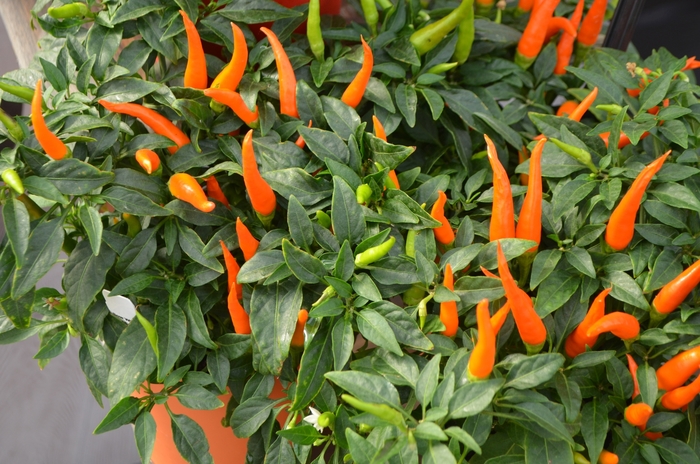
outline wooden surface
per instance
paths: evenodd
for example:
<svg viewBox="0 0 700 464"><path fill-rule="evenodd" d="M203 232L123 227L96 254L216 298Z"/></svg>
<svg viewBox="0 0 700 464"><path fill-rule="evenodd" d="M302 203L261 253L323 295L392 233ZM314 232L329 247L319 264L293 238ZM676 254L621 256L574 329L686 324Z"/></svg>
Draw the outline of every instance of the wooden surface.
<svg viewBox="0 0 700 464"><path fill-rule="evenodd" d="M0 18L2 18L5 28L10 39L11 45L20 67L27 67L37 50L37 42L43 31L38 27L34 30L31 29L31 16L30 11L36 0L0 0ZM7 45L0 45L3 49Z"/></svg>

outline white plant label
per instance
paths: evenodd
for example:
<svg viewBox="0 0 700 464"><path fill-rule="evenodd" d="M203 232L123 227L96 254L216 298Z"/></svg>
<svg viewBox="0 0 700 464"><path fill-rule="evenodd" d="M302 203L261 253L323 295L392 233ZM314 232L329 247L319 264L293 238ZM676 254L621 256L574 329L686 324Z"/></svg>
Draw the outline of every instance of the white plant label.
<svg viewBox="0 0 700 464"><path fill-rule="evenodd" d="M128 323L136 316L136 308L132 302L127 298L123 296L110 297L110 291L103 289L102 293L109 311L116 316Z"/></svg>

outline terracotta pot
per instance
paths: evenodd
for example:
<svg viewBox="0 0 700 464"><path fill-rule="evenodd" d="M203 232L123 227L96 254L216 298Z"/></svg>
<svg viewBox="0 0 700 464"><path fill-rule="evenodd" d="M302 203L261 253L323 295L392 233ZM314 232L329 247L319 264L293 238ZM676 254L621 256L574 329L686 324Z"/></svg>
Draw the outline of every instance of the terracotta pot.
<svg viewBox="0 0 700 464"><path fill-rule="evenodd" d="M248 439L236 437L231 427L223 427L222 423L231 394L227 393L218 397L225 405L217 410L196 410L185 407L174 397L170 397L167 403L173 413L186 415L198 423L202 428L209 443L209 449L215 464L245 464ZM151 411L156 424L156 439L151 460L152 464L187 464L178 451L173 440L170 418L164 406L156 404ZM270 398L281 398L285 396L280 381L276 380ZM162 391L162 385L151 384L151 389L155 392ZM286 420L286 412L281 412L277 421ZM144 395L140 390L133 395L139 397Z"/></svg>

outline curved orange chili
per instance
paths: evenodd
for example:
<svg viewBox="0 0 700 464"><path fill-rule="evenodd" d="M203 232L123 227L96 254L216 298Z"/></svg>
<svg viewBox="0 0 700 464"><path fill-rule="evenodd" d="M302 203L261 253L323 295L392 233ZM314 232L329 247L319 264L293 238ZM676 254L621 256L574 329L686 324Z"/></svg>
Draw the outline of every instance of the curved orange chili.
<svg viewBox="0 0 700 464"><path fill-rule="evenodd" d="M135 155L135 159L144 170L150 175L157 171L160 167L160 159L158 155L153 151L149 149L138 149Z"/></svg>
<svg viewBox="0 0 700 464"><path fill-rule="evenodd" d="M237 293L237 288L235 285L230 288L227 301L229 313L233 323L235 334L250 334L251 330L249 317L239 300L239 296Z"/></svg>
<svg viewBox="0 0 700 464"><path fill-rule="evenodd" d="M567 100L566 102L559 106L558 111L557 109L556 115L562 117L568 117L578 106L578 102L571 100Z"/></svg>
<svg viewBox="0 0 700 464"><path fill-rule="evenodd" d="M304 140L303 136L299 135L299 136L295 142L295 146L296 144L299 148L303 150L305 148L306 144L305 140ZM312 126L312 120L309 120L308 126L306 127L311 128Z"/></svg>
<svg viewBox="0 0 700 464"><path fill-rule="evenodd" d="M547 42L555 35L561 31L564 34L568 34L576 36L577 32L576 28L569 19L562 17L558 17L554 16L548 21L547 26L547 30L545 38L545 42Z"/></svg>
<svg viewBox="0 0 700 464"><path fill-rule="evenodd" d="M606 332L610 332L614 335L623 340L632 340L638 338L640 330L639 322L633 315L622 312L614 312L603 316L599 319L587 330L586 335L590 337L597 336Z"/></svg>
<svg viewBox="0 0 700 464"><path fill-rule="evenodd" d="M213 99L214 100L231 108L234 113L249 126L253 127L257 127L259 114L257 104L253 112L248 108L240 94L232 90L216 89L204 89L204 95Z"/></svg>
<svg viewBox="0 0 700 464"><path fill-rule="evenodd" d="M372 118L375 136L381 139L385 142L387 142L387 136L384 128L382 124L377 117L373 114ZM396 189L400 189L400 185L395 170L390 170L388 174L389 178L394 184Z"/></svg>
<svg viewBox="0 0 700 464"><path fill-rule="evenodd" d="M442 333L444 335L448 337L453 337L456 335L459 324L457 305L456 301L448 301L440 303L440 319L446 328ZM453 291L454 289L454 278L451 266L448 262L445 269L443 284L446 288Z"/></svg>
<svg viewBox="0 0 700 464"><path fill-rule="evenodd" d="M230 205L228 200L222 190L215 176L211 176L206 178L207 192L208 196L213 199L218 201L228 208Z"/></svg>
<svg viewBox="0 0 700 464"><path fill-rule="evenodd" d="M636 403L627 407L624 412L625 418L630 424L637 427L643 431L646 427L647 422L653 413L653 409L645 403Z"/></svg>
<svg viewBox="0 0 700 464"><path fill-rule="evenodd" d="M442 225L433 229L436 240L440 243L446 245L453 243L455 236L454 232L444 213L444 209L447 199L445 193L442 191L438 191L438 198L431 208L431 216L435 219L441 222Z"/></svg>
<svg viewBox="0 0 700 464"><path fill-rule="evenodd" d="M48 156L55 160L62 160L69 152L68 147L53 133L50 130L46 124L42 111L43 100L42 95L42 82L40 78L37 82L32 100L31 107L32 112L31 116L31 120L36 138L42 148Z"/></svg>
<svg viewBox="0 0 700 464"><path fill-rule="evenodd" d="M618 144L618 148L621 149L631 144L631 141L627 135L621 132ZM607 149L609 141L610 132L605 132L598 135L604 142ZM640 136L640 140L641 140L652 134L650 134L647 130Z"/></svg>
<svg viewBox="0 0 700 464"><path fill-rule="evenodd" d="M236 232L238 237L239 245L243 253L245 261L249 261L255 254L259 245L259 241L255 239L249 230L241 220L239 216L236 221Z"/></svg>
<svg viewBox="0 0 700 464"><path fill-rule="evenodd" d="M602 450L599 456L598 463L599 464L618 464L619 462L619 457L614 453L610 452L606 450Z"/></svg>
<svg viewBox="0 0 700 464"><path fill-rule="evenodd" d="M355 109L360 103L363 97L371 75L373 66L373 54L371 49L362 36L361 39L363 50L363 61L362 66L355 77L345 90L340 100Z"/></svg>
<svg viewBox="0 0 700 464"><path fill-rule="evenodd" d="M635 399L634 398L641 393L640 392L638 380L637 375L638 366L632 356L628 352L627 357L629 370L633 380L633 391L631 399Z"/></svg>
<svg viewBox="0 0 700 464"><path fill-rule="evenodd" d="M560 0L540 0L535 3L528 23L522 35L517 47L515 62L526 70L535 60L539 54L544 44L547 31L547 25L551 18Z"/></svg>
<svg viewBox="0 0 700 464"><path fill-rule="evenodd" d="M184 86L197 89L203 89L207 88L208 81L205 56L201 40L198 32L194 24L190 19L184 10L179 10L183 19L188 43L188 59L184 77Z"/></svg>
<svg viewBox="0 0 700 464"><path fill-rule="evenodd" d="M607 288L602 291L594 300L582 322L576 328L567 338L565 344L565 351L570 358L574 358L585 351L587 346L592 348L597 340L598 336L593 336L589 337L587 334L588 329L597 321L604 316L605 310L605 299L613 288Z"/></svg>
<svg viewBox="0 0 700 464"><path fill-rule="evenodd" d="M577 40L582 46L590 47L595 44L602 29L603 24L607 7L608 0L594 0L588 12L583 20L578 35Z"/></svg>
<svg viewBox="0 0 700 464"><path fill-rule="evenodd" d="M280 103L280 112L288 116L296 118L299 118L296 99L296 79L294 70L284 48L275 34L269 29L261 26L260 31L264 33L267 37L274 55L278 72Z"/></svg>
<svg viewBox="0 0 700 464"><path fill-rule="evenodd" d="M560 38L557 47L557 62L553 73L557 75L562 75L566 73L566 67L570 63L574 48L574 45L577 34L571 34L564 32ZM584 0L579 0L579 1L570 19L570 21L576 31L577 30L582 19L584 7Z"/></svg>
<svg viewBox="0 0 700 464"><path fill-rule="evenodd" d="M178 199L186 202L203 212L210 212L215 208L215 204L208 200L202 188L194 177L185 173L176 173L169 179L168 186L170 191L173 196Z"/></svg>
<svg viewBox="0 0 700 464"><path fill-rule="evenodd" d="M698 260L663 287L653 300L653 307L657 312L665 315L670 313L677 308L700 282L700 260Z"/></svg>
<svg viewBox="0 0 700 464"><path fill-rule="evenodd" d="M679 409L689 404L700 392L700 375L692 382L686 386L679 387L671 391L664 394L661 399L661 403L663 407L669 410L674 410Z"/></svg>
<svg viewBox="0 0 700 464"><path fill-rule="evenodd" d="M487 145L487 156L493 171L493 203L489 234L489 240L493 241L505 238L515 238L515 233L514 209L510 181L507 174L500 161L495 146L490 138L486 135L483 135Z"/></svg>
<svg viewBox="0 0 700 464"><path fill-rule="evenodd" d="M580 121L581 119L591 106L594 102L597 97L598 93L598 87L594 87L591 91L581 102L574 111L569 114L569 119L575 121Z"/></svg>
<svg viewBox="0 0 700 464"><path fill-rule="evenodd" d="M270 216L275 212L276 206L276 197L274 192L267 182L263 179L259 172L257 163L254 152L252 139L253 133L251 129L244 138L242 146L242 158L243 178L253 209L259 214L264 217Z"/></svg>
<svg viewBox="0 0 700 464"><path fill-rule="evenodd" d="M676 389L685 383L700 367L700 345L678 354L672 358L659 368L656 372L658 388L662 390L669 391Z"/></svg>
<svg viewBox="0 0 700 464"><path fill-rule="evenodd" d="M228 249L222 239L220 243L222 250L225 264L227 272L227 277L228 289L230 290L232 286L236 286L236 292L239 298L242 298L243 294L243 289L242 285L237 282L237 275L240 269L240 267L237 262L235 258Z"/></svg>
<svg viewBox="0 0 700 464"><path fill-rule="evenodd" d="M478 304L476 310L478 334L478 339L471 354L468 364L468 375L470 379L479 380L487 379L491 374L495 362L496 352L496 340L494 328L492 327L489 312L487 299L482 299Z"/></svg>
<svg viewBox="0 0 700 464"><path fill-rule="evenodd" d="M308 319L308 311L305 309L301 309L298 314L298 318L296 324L295 330L292 337L291 342L291 346L297 348L303 348L305 340L305 335L304 331L306 323Z"/></svg>
<svg viewBox="0 0 700 464"><path fill-rule="evenodd" d="M499 332L505 322L510 311L510 304L507 300L506 303L491 317L490 321L493 328L495 335Z"/></svg>
<svg viewBox="0 0 700 464"><path fill-rule="evenodd" d="M248 59L248 49L244 33L238 26L231 22L234 48L232 57L229 63L217 76L211 84L211 88L219 88L234 91L236 90L244 74Z"/></svg>
<svg viewBox="0 0 700 464"><path fill-rule="evenodd" d="M520 213L516 229L516 237L522 239L531 240L536 242L535 246L528 250L528 252L533 252L537 251L541 238L541 233L542 225L541 221L542 211L542 188L541 165L541 157L544 145L548 139L542 138L538 142L532 152L530 159L528 189Z"/></svg>
<svg viewBox="0 0 700 464"><path fill-rule="evenodd" d="M518 287L509 270L507 261L503 252L500 242L497 242L498 266L500 277L515 320L516 325L521 338L526 345L529 353L537 353L543 346L547 336L547 332L543 322L534 309L531 299L528 294Z"/></svg>
<svg viewBox="0 0 700 464"><path fill-rule="evenodd" d="M618 251L627 247L633 238L634 232L634 226L637 212L641 204L641 201L647 187L656 173L660 170L664 162L671 152L671 149L659 158L651 163L643 169L634 181L627 192L613 212L608 222L606 229L605 240L612 249Z"/></svg>
<svg viewBox="0 0 700 464"><path fill-rule="evenodd" d="M175 153L177 149L190 143L189 137L170 121L166 118L155 111L138 104L130 103L114 103L104 100L99 100L98 103L108 110L112 112L129 115L138 119L153 130L156 134L165 136L173 141L178 146L168 148L171 154Z"/></svg>

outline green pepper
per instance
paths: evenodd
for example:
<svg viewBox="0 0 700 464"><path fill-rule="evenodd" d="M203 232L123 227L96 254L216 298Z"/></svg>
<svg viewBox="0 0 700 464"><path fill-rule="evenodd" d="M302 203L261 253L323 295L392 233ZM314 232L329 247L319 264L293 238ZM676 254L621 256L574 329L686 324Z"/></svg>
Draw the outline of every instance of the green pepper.
<svg viewBox="0 0 700 464"><path fill-rule="evenodd" d="M419 325L422 331L427 318L427 303L431 301L434 295L433 293L430 293L418 303L418 308L417 306L419 321Z"/></svg>
<svg viewBox="0 0 700 464"><path fill-rule="evenodd" d="M444 63L436 65L427 70L426 73L439 74L446 72L454 68L460 64L456 62L451 62L449 63Z"/></svg>
<svg viewBox="0 0 700 464"><path fill-rule="evenodd" d="M384 404L365 402L347 394L342 394L341 397L344 401L356 409L365 412L367 412L387 422L400 428L401 430L406 431L406 425L402 414L394 408Z"/></svg>
<svg viewBox="0 0 700 464"><path fill-rule="evenodd" d="M316 217L318 224L327 229L330 228L331 224L331 219L329 215L323 211L319 210L317 211L316 212Z"/></svg>
<svg viewBox="0 0 700 464"><path fill-rule="evenodd" d="M73 2L75 3L65 4L59 7L50 7L47 12L49 16L55 19L68 19L78 17L84 17L89 13L89 9L87 5L83 3L77 2Z"/></svg>
<svg viewBox="0 0 700 464"><path fill-rule="evenodd" d="M623 109L624 108L619 105L615 104L600 104L602 105L597 105L596 108L600 110L605 111L613 115L618 115Z"/></svg>
<svg viewBox="0 0 700 464"><path fill-rule="evenodd" d="M411 256L409 257L415 258L415 242L418 231L412 229L408 231L405 244L406 255Z"/></svg>
<svg viewBox="0 0 700 464"><path fill-rule="evenodd" d="M18 123L10 116L6 112L0 108L0 121L6 128L9 133L15 141L20 142L23 140L25 135L24 132Z"/></svg>
<svg viewBox="0 0 700 464"><path fill-rule="evenodd" d="M355 258L355 265L359 267L365 267L377 261L387 255L395 243L396 241L395 237L389 237L389 239L383 243L358 254Z"/></svg>
<svg viewBox="0 0 700 464"><path fill-rule="evenodd" d="M319 62L323 62L324 58L325 44L322 35L320 13L320 0L309 0L309 6L307 24L307 39L308 39L311 51Z"/></svg>
<svg viewBox="0 0 700 464"><path fill-rule="evenodd" d="M457 62L459 64L466 62L470 54L475 37L474 12L473 8L469 7L466 15L459 24L458 29L458 39L455 47L455 51L453 57ZM469 2L473 4L473 0Z"/></svg>
<svg viewBox="0 0 700 464"><path fill-rule="evenodd" d="M455 9L443 18L416 31L411 35L410 40L414 46L419 55L423 55L438 45L448 33L455 29L470 13L473 14L473 0L462 0L460 6Z"/></svg>
<svg viewBox="0 0 700 464"><path fill-rule="evenodd" d="M570 156L588 167L592 172L597 173L598 171L597 167L592 162L591 154L587 151L583 149L565 143L559 140L554 138L548 139L553 143L559 148Z"/></svg>
<svg viewBox="0 0 700 464"><path fill-rule="evenodd" d="M317 424L322 427L329 427L333 431L335 423L336 416L331 412L324 412L318 417Z"/></svg>
<svg viewBox="0 0 700 464"><path fill-rule="evenodd" d="M366 22L370 29L373 37L377 35L377 25L379 20L379 16L375 0L360 0L361 5Z"/></svg>
<svg viewBox="0 0 700 464"><path fill-rule="evenodd" d="M416 283L411 286L408 290L403 293L402 298L405 304L408 306L418 305L424 297L425 291L424 287L420 284Z"/></svg>
<svg viewBox="0 0 700 464"><path fill-rule="evenodd" d="M356 191L356 199L359 204L366 204L370 199L372 195L372 191L371 187L367 184L361 184Z"/></svg>
<svg viewBox="0 0 700 464"><path fill-rule="evenodd" d="M136 236L142 229L141 224L138 218L128 213L123 213L123 218L127 225L127 236L132 238Z"/></svg>
<svg viewBox="0 0 700 464"><path fill-rule="evenodd" d="M25 194L21 194L16 198L20 201L25 205L30 216L31 220L34 220L42 218L45 212L42 208L33 201L30 197Z"/></svg>
<svg viewBox="0 0 700 464"><path fill-rule="evenodd" d="M5 184L11 188L21 196L24 192L24 187L22 181L19 176L17 172L13 169L7 169L2 172L1 177Z"/></svg>
<svg viewBox="0 0 700 464"><path fill-rule="evenodd" d="M31 103L34 93L34 91L25 87L8 84L0 81L0 90L1 90L24 100Z"/></svg>

